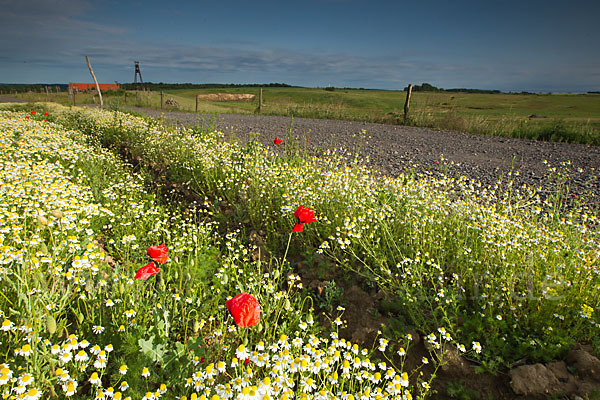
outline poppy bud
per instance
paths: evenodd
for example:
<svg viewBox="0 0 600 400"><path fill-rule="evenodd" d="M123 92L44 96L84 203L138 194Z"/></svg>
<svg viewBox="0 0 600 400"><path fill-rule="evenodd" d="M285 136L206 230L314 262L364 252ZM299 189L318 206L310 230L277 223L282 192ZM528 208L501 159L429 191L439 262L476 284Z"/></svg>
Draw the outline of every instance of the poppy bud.
<svg viewBox="0 0 600 400"><path fill-rule="evenodd" d="M52 211L51 214L54 218L61 219L64 217L64 213L59 209L56 209Z"/></svg>
<svg viewBox="0 0 600 400"><path fill-rule="evenodd" d="M36 216L37 222L41 229L42 228L47 227L49 223L49 221L43 216L39 214Z"/></svg>
<svg viewBox="0 0 600 400"><path fill-rule="evenodd" d="M48 315L46 319L46 324L47 330L50 335L54 334L56 331L56 321L53 316L49 315Z"/></svg>

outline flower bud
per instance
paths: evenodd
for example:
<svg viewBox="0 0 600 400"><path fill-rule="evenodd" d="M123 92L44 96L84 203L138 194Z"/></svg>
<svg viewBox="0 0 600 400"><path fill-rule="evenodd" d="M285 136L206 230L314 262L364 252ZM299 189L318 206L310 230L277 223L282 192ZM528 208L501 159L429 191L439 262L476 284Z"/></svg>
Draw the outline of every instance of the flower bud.
<svg viewBox="0 0 600 400"><path fill-rule="evenodd" d="M51 210L51 214L54 218L61 219L64 217L64 213L59 209L56 209L52 211Z"/></svg>
<svg viewBox="0 0 600 400"><path fill-rule="evenodd" d="M46 319L46 326L47 330L50 335L54 334L56 331L57 326L56 325L56 321L53 316L49 315L48 315Z"/></svg>
<svg viewBox="0 0 600 400"><path fill-rule="evenodd" d="M49 221L43 216L39 214L38 214L36 218L37 220L38 226L41 228L47 227L49 223Z"/></svg>

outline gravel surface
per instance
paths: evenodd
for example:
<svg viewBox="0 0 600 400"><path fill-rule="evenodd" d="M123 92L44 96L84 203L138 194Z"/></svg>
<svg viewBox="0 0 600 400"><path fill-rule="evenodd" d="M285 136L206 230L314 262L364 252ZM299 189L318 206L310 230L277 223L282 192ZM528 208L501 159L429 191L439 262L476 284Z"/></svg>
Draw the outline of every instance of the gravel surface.
<svg viewBox="0 0 600 400"><path fill-rule="evenodd" d="M15 97L1 96L0 97L0 103L4 102L17 103L22 103L26 102L26 100L14 98Z"/></svg>
<svg viewBox="0 0 600 400"><path fill-rule="evenodd" d="M343 148L369 157L369 165L380 173L390 176L395 176L412 169L437 173L442 167L447 174L463 175L481 182L486 185L494 184L501 175L505 175L511 171L520 173L514 178L518 183L547 188L552 184L547 178L549 166L558 167L563 162L570 161L570 191L580 196L588 191L595 195L588 200L593 204L598 204L600 197L600 182L597 178L600 168L600 146L547 142L476 135L414 127L389 125L349 121L294 118L292 132L300 141L301 145L307 145L314 149ZM216 117L216 127L225 133L235 132L238 138L247 139L250 133L260 133L258 140L274 149L273 139L277 136L285 141L288 137L292 121L291 117L223 114ZM210 115L142 109L134 109L154 117L163 117L167 122L188 126L193 125L208 126L211 119Z"/></svg>

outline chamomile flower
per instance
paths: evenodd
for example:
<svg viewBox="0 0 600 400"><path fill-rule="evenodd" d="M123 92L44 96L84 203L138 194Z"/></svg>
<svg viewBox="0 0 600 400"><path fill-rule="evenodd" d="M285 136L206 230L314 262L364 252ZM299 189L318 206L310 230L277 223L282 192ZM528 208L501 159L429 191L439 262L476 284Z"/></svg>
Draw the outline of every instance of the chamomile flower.
<svg viewBox="0 0 600 400"><path fill-rule="evenodd" d="M24 374L21 374L18 380L18 384L23 386L27 386L31 384L33 384L34 380L33 376L31 374L27 373L22 373Z"/></svg>
<svg viewBox="0 0 600 400"><path fill-rule="evenodd" d="M11 321L7 319L5 319L2 323L0 327L0 331L8 331L12 330L15 324Z"/></svg>
<svg viewBox="0 0 600 400"><path fill-rule="evenodd" d="M379 348L378 346L379 351L384 352L386 349L388 345L388 340L384 338L380 338L379 341Z"/></svg>
<svg viewBox="0 0 600 400"><path fill-rule="evenodd" d="M249 354L244 345L242 344L240 345L239 345L236 351L236 358L240 360L244 360L248 358Z"/></svg>
<svg viewBox="0 0 600 400"><path fill-rule="evenodd" d="M99 325L96 325L92 327L92 331L96 334L100 334L104 332L105 328Z"/></svg>
<svg viewBox="0 0 600 400"><path fill-rule="evenodd" d="M76 393L78 384L77 381L73 380L69 380L69 381L63 384L62 387L63 391L64 391L66 396L68 397L72 396Z"/></svg>
<svg viewBox="0 0 600 400"><path fill-rule="evenodd" d="M97 372L93 372L90 377L89 380L90 384L98 386L101 385L101 381L99 377Z"/></svg>
<svg viewBox="0 0 600 400"><path fill-rule="evenodd" d="M89 357L85 351L86 350L81 350L74 356L75 361L84 362L88 361L89 359Z"/></svg>
<svg viewBox="0 0 600 400"><path fill-rule="evenodd" d="M60 361L65 364L71 361L73 357L71 352L67 351L61 354L59 358Z"/></svg>
<svg viewBox="0 0 600 400"><path fill-rule="evenodd" d="M31 388L24 393L26 395L22 398L25 400L37 400L41 397L42 393L39 389L35 388Z"/></svg>
<svg viewBox="0 0 600 400"><path fill-rule="evenodd" d="M27 357L32 354L32 349L30 345L28 344L26 344L22 346L19 352L20 355L24 357Z"/></svg>

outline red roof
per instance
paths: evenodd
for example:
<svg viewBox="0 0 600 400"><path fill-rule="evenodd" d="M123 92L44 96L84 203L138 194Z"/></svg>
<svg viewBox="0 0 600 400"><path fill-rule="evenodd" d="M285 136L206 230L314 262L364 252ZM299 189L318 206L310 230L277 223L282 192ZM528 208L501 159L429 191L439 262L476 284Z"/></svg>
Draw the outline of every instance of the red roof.
<svg viewBox="0 0 600 400"><path fill-rule="evenodd" d="M75 90L78 91L96 90L96 87L94 83L69 83L69 91ZM101 91L115 90L115 91L119 89L119 84L110 84L100 83L99 86Z"/></svg>

